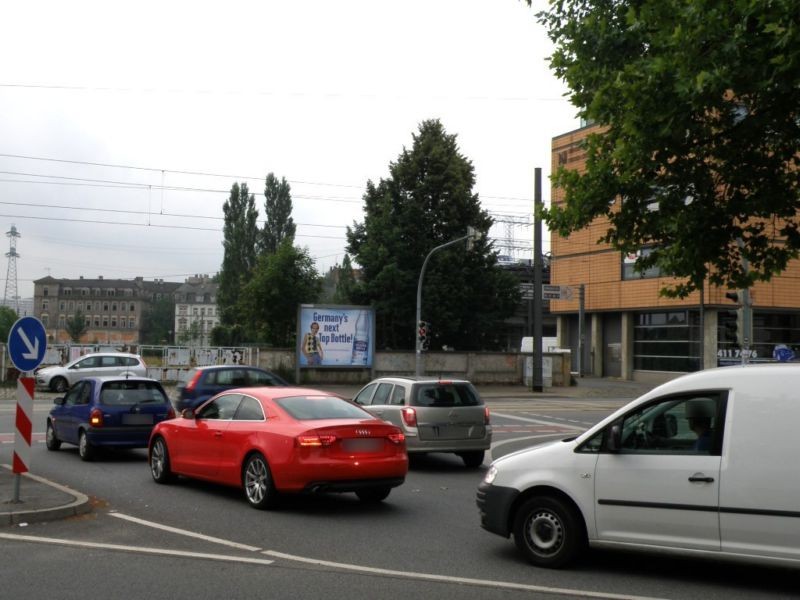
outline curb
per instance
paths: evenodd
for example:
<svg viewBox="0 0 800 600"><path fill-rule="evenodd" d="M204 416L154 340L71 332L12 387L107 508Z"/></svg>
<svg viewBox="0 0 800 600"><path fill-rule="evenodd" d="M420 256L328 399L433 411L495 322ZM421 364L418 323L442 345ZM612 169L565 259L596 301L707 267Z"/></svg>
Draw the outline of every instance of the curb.
<svg viewBox="0 0 800 600"><path fill-rule="evenodd" d="M88 496L65 486L52 482L39 476L23 472L22 476L34 482L53 488L57 491L72 497L72 501L62 505L48 508L34 509L23 509L0 512L0 526L36 522L40 522L80 515L92 511ZM10 471L11 465L4 464L1 466ZM13 506L13 504L0 504L0 508L7 506Z"/></svg>

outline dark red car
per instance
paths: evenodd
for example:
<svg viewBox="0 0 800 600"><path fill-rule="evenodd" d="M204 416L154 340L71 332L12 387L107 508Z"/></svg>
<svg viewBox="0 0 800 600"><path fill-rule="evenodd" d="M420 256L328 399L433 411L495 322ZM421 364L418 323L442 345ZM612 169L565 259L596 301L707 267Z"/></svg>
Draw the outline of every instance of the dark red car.
<svg viewBox="0 0 800 600"><path fill-rule="evenodd" d="M218 394L193 410L186 409L181 417L160 423L153 429L149 444L149 462L152 476L157 483L167 483L177 475L206 480L243 488L248 502L256 508L268 508L274 505L280 493L355 492L362 501L379 502L388 496L392 488L404 483L408 468L404 433L397 427L374 417L360 407L329 393L310 389L286 387L263 387L231 390Z"/></svg>

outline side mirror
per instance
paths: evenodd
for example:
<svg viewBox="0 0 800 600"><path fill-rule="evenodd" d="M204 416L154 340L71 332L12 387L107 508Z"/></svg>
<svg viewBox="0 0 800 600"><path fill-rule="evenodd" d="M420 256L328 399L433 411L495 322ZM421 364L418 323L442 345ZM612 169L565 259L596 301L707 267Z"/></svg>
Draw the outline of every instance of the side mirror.
<svg viewBox="0 0 800 600"><path fill-rule="evenodd" d="M65 399L65 397L58 397L54 399L53 403L60 406L64 405Z"/></svg>
<svg viewBox="0 0 800 600"><path fill-rule="evenodd" d="M195 418L195 414L192 408L186 408L181 411L181 416L184 418L189 419L193 419Z"/></svg>
<svg viewBox="0 0 800 600"><path fill-rule="evenodd" d="M621 427L619 424L613 424L607 432L607 447L610 452L618 452L621 447L621 434L622 436Z"/></svg>

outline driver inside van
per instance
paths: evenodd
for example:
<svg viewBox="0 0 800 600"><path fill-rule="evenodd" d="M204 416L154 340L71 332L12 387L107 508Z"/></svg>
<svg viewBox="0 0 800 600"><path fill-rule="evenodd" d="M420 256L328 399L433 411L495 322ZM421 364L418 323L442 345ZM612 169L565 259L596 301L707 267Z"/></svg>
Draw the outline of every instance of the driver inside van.
<svg viewBox="0 0 800 600"><path fill-rule="evenodd" d="M699 452L710 453L713 430L712 424L715 411L715 405L713 400L709 398L697 398L687 402L685 406L685 413L689 427L697 436L692 449Z"/></svg>

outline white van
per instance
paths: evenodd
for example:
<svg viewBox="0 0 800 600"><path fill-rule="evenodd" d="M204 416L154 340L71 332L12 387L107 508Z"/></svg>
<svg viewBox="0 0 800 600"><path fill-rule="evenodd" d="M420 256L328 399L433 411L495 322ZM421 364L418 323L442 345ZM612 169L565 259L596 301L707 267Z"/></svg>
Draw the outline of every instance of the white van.
<svg viewBox="0 0 800 600"><path fill-rule="evenodd" d="M477 500L482 528L505 537L512 535L518 548L534 565L558 568L566 564L587 546L645 550L800 566L800 364L730 366L693 373L665 383L623 407L581 435L513 453L493 462L479 487Z"/></svg>

